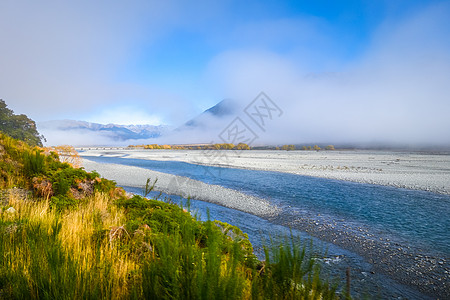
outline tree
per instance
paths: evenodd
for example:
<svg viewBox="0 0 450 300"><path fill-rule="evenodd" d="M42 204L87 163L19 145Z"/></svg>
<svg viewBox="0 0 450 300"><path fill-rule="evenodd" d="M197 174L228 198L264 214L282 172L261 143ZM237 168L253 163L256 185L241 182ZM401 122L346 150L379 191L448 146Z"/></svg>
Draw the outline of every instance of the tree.
<svg viewBox="0 0 450 300"><path fill-rule="evenodd" d="M49 152L53 151L57 153L60 161L69 163L72 167L77 168L81 168L82 164L81 158L78 153L73 146L67 145L62 145L54 147L48 148L47 147L48 152Z"/></svg>
<svg viewBox="0 0 450 300"><path fill-rule="evenodd" d="M335 149L334 145L329 145L325 147L325 150L335 150Z"/></svg>
<svg viewBox="0 0 450 300"><path fill-rule="evenodd" d="M294 150L295 150L295 145L284 145L280 148L283 150L289 151Z"/></svg>
<svg viewBox="0 0 450 300"><path fill-rule="evenodd" d="M321 149L318 145L314 145L314 148L313 149L317 151L321 150Z"/></svg>
<svg viewBox="0 0 450 300"><path fill-rule="evenodd" d="M234 149L239 150L250 150L250 148L247 144L243 143L238 143L240 144L236 145Z"/></svg>
<svg viewBox="0 0 450 300"><path fill-rule="evenodd" d="M42 146L41 138L45 140L43 136L38 133L35 122L23 114L19 115L15 115L13 111L7 107L6 103L0 98L0 130L13 138L21 140L32 146Z"/></svg>

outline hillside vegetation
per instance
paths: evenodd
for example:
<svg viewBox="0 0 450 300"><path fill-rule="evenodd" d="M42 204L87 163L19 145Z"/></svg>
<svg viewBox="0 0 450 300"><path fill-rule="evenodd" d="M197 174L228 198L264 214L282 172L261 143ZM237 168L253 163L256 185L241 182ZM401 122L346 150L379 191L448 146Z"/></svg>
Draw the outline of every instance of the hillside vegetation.
<svg viewBox="0 0 450 300"><path fill-rule="evenodd" d="M0 299L132 299L136 298L167 299L333 299L338 297L334 289L319 279L319 269L314 260L305 255L305 249L298 247L291 239L280 245L271 245L265 249L266 257L264 263L258 260L246 235L239 228L217 221L200 221L191 215L190 211L166 201L145 198L137 195L128 195L112 181L102 178L95 172L90 173L60 161L56 152L44 151L0 133L0 185L1 189L0 242Z"/></svg>
<svg viewBox="0 0 450 300"><path fill-rule="evenodd" d="M35 122L23 114L15 115L13 111L7 107L6 103L0 98L0 131L12 137L26 142L31 145L42 146L42 141L43 137L38 133Z"/></svg>

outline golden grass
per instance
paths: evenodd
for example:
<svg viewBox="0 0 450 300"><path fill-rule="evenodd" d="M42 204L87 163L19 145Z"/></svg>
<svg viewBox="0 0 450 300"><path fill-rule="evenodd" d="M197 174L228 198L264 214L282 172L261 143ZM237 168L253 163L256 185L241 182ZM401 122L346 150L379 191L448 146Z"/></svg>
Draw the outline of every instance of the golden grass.
<svg viewBox="0 0 450 300"><path fill-rule="evenodd" d="M50 209L48 200L35 201L25 200L14 194L9 195L8 204L16 210L14 213L3 212L1 220L17 224L22 220L26 220L31 225L39 225L48 229L48 234L52 234L52 224L59 220L61 227L58 237L64 249L76 263L78 270L78 275L91 273L92 268L96 267L97 278L105 282L97 282L99 284L111 287L111 293L103 297L117 299L123 298L129 295L127 281L130 275L135 273L138 267L134 260L127 256L125 251L121 251L116 247L111 247L110 242L106 237L111 227L122 226L125 222L125 216L123 210L113 205L108 205L108 196L97 192L95 195L86 199L78 209L60 214ZM30 258L30 253L25 249L16 249L15 253L10 253L11 262L10 266L12 270L26 267L20 271L27 275ZM98 270L99 262L107 264ZM94 238L98 229L99 239ZM11 230L14 231L14 225L11 225ZM26 236L25 230L21 232Z"/></svg>

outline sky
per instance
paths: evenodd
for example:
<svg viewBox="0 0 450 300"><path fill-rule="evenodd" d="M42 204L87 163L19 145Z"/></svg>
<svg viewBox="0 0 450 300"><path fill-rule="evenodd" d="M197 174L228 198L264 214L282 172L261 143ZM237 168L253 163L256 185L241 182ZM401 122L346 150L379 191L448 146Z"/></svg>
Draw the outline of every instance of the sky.
<svg viewBox="0 0 450 300"><path fill-rule="evenodd" d="M450 143L450 15L450 1L395 0L375 1L162 1L141 0L121 1L40 1L0 0L0 97L17 113L23 113L37 121L72 119L101 123L170 125L177 127L223 99L235 99L246 106L263 90L283 111L283 115L271 124L271 128L261 134L260 142L342 141L424 144Z"/></svg>

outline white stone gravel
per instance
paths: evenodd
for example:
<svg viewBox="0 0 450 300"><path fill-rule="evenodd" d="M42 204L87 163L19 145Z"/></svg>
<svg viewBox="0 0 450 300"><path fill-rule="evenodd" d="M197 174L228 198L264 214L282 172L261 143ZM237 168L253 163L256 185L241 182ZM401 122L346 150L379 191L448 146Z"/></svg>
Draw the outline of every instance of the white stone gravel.
<svg viewBox="0 0 450 300"><path fill-rule="evenodd" d="M273 171L333 179L365 183L398 187L410 189L430 191L443 194L450 194L450 154L439 154L408 152L371 151L362 150L342 151L261 151L257 150L236 152L237 151L219 151L207 152L199 150L161 150L121 149L95 150L91 149L81 153L81 155L100 156L99 155L165 161L179 161L191 163L238 168Z"/></svg>
<svg viewBox="0 0 450 300"><path fill-rule="evenodd" d="M132 166L127 166L116 164L97 163L87 159L83 159L83 167L88 171L97 171L105 178L115 180L119 186L144 187L147 179L150 178L152 183L156 178L155 190L168 194L181 196L185 198L191 197L191 198L217 204L263 217L275 216L279 213L279 209L263 199L247 195L238 191L220 186L207 184L202 182L185 177L168 174Z"/></svg>

